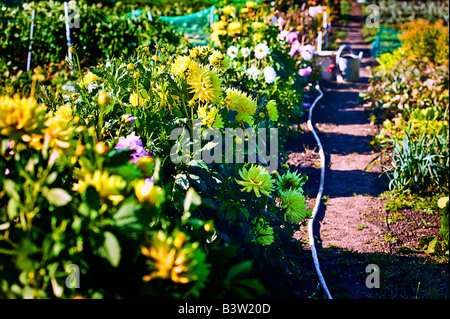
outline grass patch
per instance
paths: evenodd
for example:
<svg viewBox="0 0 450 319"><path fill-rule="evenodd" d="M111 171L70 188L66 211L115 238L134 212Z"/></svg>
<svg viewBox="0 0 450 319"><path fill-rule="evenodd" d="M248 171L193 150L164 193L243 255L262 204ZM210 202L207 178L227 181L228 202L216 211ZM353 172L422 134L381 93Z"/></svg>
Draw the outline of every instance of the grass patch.
<svg viewBox="0 0 450 319"><path fill-rule="evenodd" d="M421 212L430 214L434 214L438 209L438 205L437 205L439 198L446 196L445 193L431 193L419 195L420 194L415 194L409 191L403 193L391 191L387 191L380 195L381 198L386 200L385 207L386 211L392 212L396 212L400 209L405 208L410 208L417 212Z"/></svg>

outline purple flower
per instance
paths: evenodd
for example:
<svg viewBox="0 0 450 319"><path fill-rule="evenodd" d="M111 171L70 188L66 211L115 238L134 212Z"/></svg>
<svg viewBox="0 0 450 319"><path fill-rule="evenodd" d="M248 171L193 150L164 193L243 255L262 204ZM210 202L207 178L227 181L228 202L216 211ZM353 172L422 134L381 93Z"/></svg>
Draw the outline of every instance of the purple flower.
<svg viewBox="0 0 450 319"><path fill-rule="evenodd" d="M311 75L312 71L312 70L311 66L309 66L306 68L299 69L298 73L299 73L300 76L307 76Z"/></svg>
<svg viewBox="0 0 450 319"><path fill-rule="evenodd" d="M311 104L307 102L303 102L301 105L303 106L301 107L307 108L311 107Z"/></svg>
<svg viewBox="0 0 450 319"><path fill-rule="evenodd" d="M121 116L121 120L126 123L129 123L134 124L136 119L138 118L136 117L134 117L130 114L125 114Z"/></svg>
<svg viewBox="0 0 450 319"><path fill-rule="evenodd" d="M122 137L119 138L119 142L116 144L115 149L119 149L117 150L128 148L133 151L135 152L131 154L131 157L130 162L136 163L141 157L148 156L147 152L143 146L142 142L139 137L135 136L135 132L130 133L126 138Z"/></svg>
<svg viewBox="0 0 450 319"><path fill-rule="evenodd" d="M295 31L293 32L289 32L287 36L287 40L289 43L293 43L298 40L298 38L299 32Z"/></svg>
<svg viewBox="0 0 450 319"><path fill-rule="evenodd" d="M300 52L300 43L299 41L295 41L292 45L290 50L289 55L293 56L298 53Z"/></svg>
<svg viewBox="0 0 450 319"><path fill-rule="evenodd" d="M283 27L285 20L281 17L277 19L276 19L274 23L274 25L278 26L280 32L283 28Z"/></svg>

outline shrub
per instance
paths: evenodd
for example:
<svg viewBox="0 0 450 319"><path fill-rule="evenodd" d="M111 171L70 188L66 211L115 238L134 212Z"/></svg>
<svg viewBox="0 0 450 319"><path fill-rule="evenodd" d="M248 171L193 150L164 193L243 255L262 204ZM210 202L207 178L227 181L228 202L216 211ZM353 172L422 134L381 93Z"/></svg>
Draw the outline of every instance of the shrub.
<svg viewBox="0 0 450 319"><path fill-rule="evenodd" d="M449 38L448 27L444 25L442 21L438 21L433 23L420 19L402 24L402 33L398 35L406 56L413 60L423 60L429 62L434 65L448 65L449 55Z"/></svg>

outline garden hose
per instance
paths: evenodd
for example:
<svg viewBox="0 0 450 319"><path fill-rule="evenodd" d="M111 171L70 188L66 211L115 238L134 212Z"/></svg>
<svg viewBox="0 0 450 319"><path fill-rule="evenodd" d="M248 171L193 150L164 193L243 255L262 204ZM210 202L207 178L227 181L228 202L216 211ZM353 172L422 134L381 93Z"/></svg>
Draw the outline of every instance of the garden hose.
<svg viewBox="0 0 450 319"><path fill-rule="evenodd" d="M319 208L324 186L325 170L325 157L322 145L319 138L314 129L312 123L312 113L315 106L318 101L323 97L323 93L321 90L319 85L316 85L316 89L318 90L320 94L315 100L311 106L309 110L309 118L307 123L309 128L312 132L316 140L319 147L319 153L321 160L321 168L320 185L318 193L316 199L315 205L312 212L312 216L308 224L309 242L313 259L314 265L321 285L328 299L333 299L328 289L325 281L321 271L317 253L315 245L315 241L313 231L313 226L315 219L317 213Z"/></svg>

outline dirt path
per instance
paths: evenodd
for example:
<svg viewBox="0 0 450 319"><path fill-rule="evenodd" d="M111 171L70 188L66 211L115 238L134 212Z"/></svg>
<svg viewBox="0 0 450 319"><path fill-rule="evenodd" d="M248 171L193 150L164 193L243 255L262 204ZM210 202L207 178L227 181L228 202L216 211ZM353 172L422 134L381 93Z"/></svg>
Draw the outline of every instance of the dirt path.
<svg viewBox="0 0 450 319"><path fill-rule="evenodd" d="M362 23L361 6L355 2L351 2L350 20L347 25L341 27L347 35L342 44L349 44L357 54L363 50L363 58L361 62L359 82L346 84L334 82L325 82L321 84L325 95L314 108L313 121L324 148L326 159L325 185L321 205L316 220L314 233L323 274L333 298L434 298L442 296L448 299L448 265L437 266L423 256L407 257L396 255L396 248L406 243L399 240L394 249L389 239L390 229L386 222L387 213L384 208L384 201L377 197L387 189L385 181L381 176L381 164L369 164L378 154L369 148L369 144L378 130L377 126L371 124L370 115L365 105L358 102L359 93L368 90L370 75L366 67L374 65L375 61L370 56L370 44L365 43L361 34ZM291 151L288 162L293 169L306 174L310 178L304 187L308 198L310 208L314 207L320 180L320 158L318 154L317 144L305 121L300 125L304 132L295 140L289 141L287 148ZM298 263L301 272L305 273L306 283L303 293L311 294L313 290L319 299L325 297L313 287L317 281L310 257L303 254ZM365 281L368 275L365 268L371 264L377 264L382 269L384 276L381 280L382 289L370 289L366 287ZM304 250L308 253L308 238L307 227L303 227L295 237L305 243ZM399 237L409 225L405 222L395 226L394 235ZM428 282L427 292L419 292L421 283L423 288L424 282Z"/></svg>
<svg viewBox="0 0 450 319"><path fill-rule="evenodd" d="M342 44L349 44L356 53L363 51L363 58L360 69L360 80L356 83L347 83L327 82L322 84L324 91L324 97L319 102L314 111L313 120L324 148L327 166L325 176L324 198L317 219L316 235L319 245L326 247L335 246L360 252L384 252L388 249L384 241L380 240L380 236L383 232L379 225L371 222L371 215L378 215L383 209L383 203L375 198L385 190L383 183L379 176L381 172L379 167L366 168L377 155L369 147L369 143L377 131L377 127L370 124L370 118L363 105L358 103L358 94L367 90L369 73L366 69L366 65L373 65L374 59L370 58L370 44L365 44L361 34L361 7L353 3L352 19L345 28L347 35ZM311 185L311 198L315 198L318 186L317 177L321 167L314 167L311 172L306 172L310 178L315 180L315 185ZM299 153L293 153L290 157L289 164L302 167L305 158ZM304 239L307 234L303 232L298 235ZM311 147L315 146L315 140L311 140Z"/></svg>

